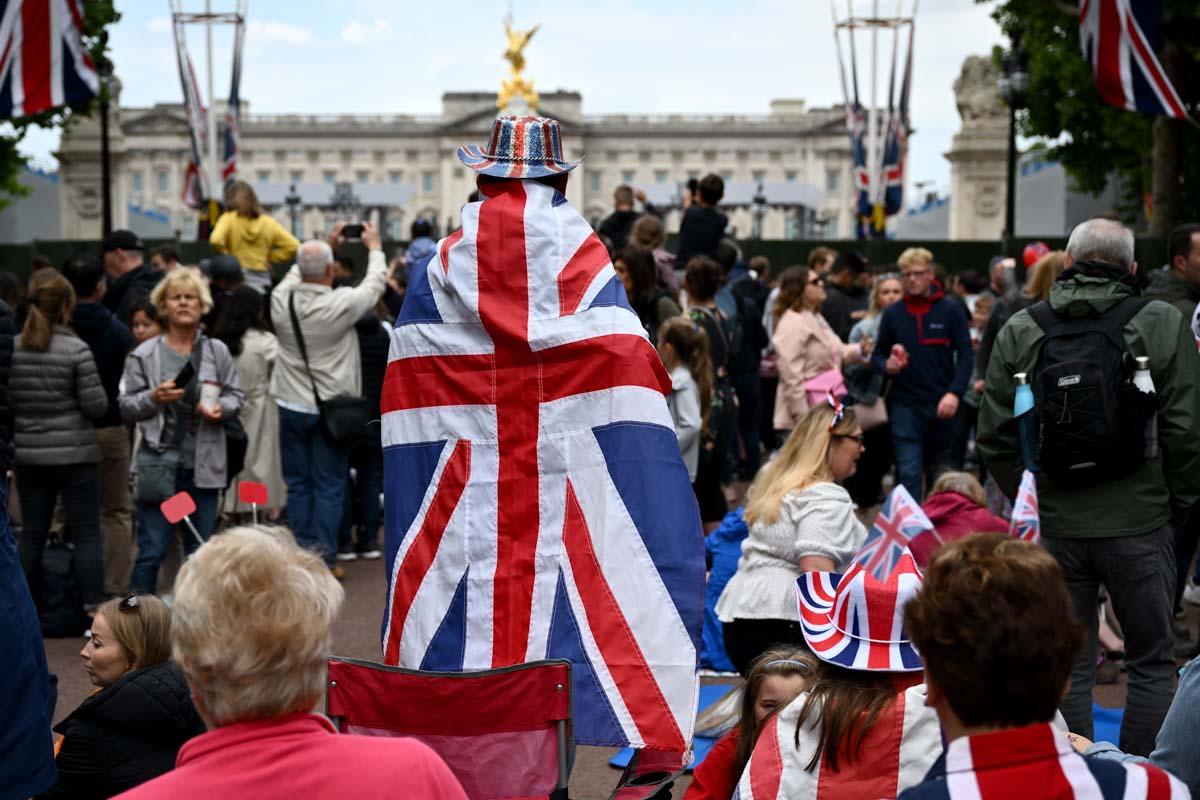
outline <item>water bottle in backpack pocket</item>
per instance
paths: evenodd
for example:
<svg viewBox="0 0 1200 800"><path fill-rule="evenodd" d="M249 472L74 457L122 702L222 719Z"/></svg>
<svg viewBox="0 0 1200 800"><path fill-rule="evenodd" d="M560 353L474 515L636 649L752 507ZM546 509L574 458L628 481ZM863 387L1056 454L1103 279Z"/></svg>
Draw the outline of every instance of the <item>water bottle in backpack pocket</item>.
<svg viewBox="0 0 1200 800"><path fill-rule="evenodd" d="M1116 480L1137 470L1147 459L1147 428L1157 411L1156 395L1144 393L1134 383L1134 360L1125 342L1123 328L1148 301L1131 295L1099 315L1080 318L1060 318L1045 301L1031 306L1028 312L1044 333L1032 379L1039 433L1038 464L1054 485L1066 488L1092 486Z"/></svg>

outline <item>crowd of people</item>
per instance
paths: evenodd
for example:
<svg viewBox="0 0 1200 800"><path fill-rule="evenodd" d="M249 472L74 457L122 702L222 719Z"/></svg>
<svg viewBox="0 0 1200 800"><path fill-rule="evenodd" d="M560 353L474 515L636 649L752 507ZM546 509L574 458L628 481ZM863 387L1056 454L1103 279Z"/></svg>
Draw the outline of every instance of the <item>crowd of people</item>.
<svg viewBox="0 0 1200 800"><path fill-rule="evenodd" d="M709 597L720 655L745 679L738 719L698 769L685 798L989 796L997 784L1044 797L1179 797L1200 789L1193 721L1200 678L1189 663L1176 690L1177 661L1200 653L1176 618L1183 601L1200 600L1197 578L1188 579L1200 535L1199 359L1193 322L1200 299L1200 226L1183 226L1171 236L1166 268L1139 271L1131 231L1105 218L1077 225L1064 251L1032 245L1018 261L997 256L985 270L946 269L927 248L906 248L894 265L872 266L861 253L815 248L804 263L777 271L726 237L722 178L711 174L689 185L675 252L668 249L660 213L628 185L616 189L613 214L597 228L630 303L671 378L668 406L711 550L737 562L713 566ZM363 269L339 253L344 227L302 244L264 214L248 184L234 183L212 238L214 257L192 268L165 247L150 255L131 231L113 231L95 255L43 266L0 309L0 457L14 473L19 566L36 606L71 603L90 636L80 656L97 691L58 725L57 778L31 755L12 796L80 797L325 796L464 796L457 780L431 750L408 740L344 738L311 709L321 695L341 593L339 559L380 558L382 446L367 422L378 417L391 328L403 301L407 269L437 252L428 224L417 221L407 253L388 261L374 226L362 224ZM885 581L854 560L889 487L903 486L937 529L916 539ZM1091 700L1101 648L1129 674L1120 742L1094 744ZM1007 505L1027 469L1037 476L1041 545L1011 537ZM77 595L43 585L43 555L56 535L70 543ZM248 525L237 482L265 483L269 502L254 512L290 528ZM175 528L159 504L181 490L196 502L187 528ZM1031 441L1018 400L1031 383L1041 425ZM164 604L159 580L174 547L185 557ZM13 729L30 753L50 732ZM45 671L44 654L34 653L24 668ZM730 509L738 481L746 485L742 507ZM1154 380L1150 404L1143 395L1141 370ZM289 265L276 282L269 265Z"/></svg>

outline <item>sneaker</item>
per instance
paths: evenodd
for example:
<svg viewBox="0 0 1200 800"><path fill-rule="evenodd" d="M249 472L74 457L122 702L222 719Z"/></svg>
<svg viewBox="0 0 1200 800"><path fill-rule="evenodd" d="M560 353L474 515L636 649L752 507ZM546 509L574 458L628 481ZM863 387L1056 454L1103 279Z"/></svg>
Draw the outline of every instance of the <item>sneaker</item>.
<svg viewBox="0 0 1200 800"><path fill-rule="evenodd" d="M340 549L336 557L338 561L351 561L356 560L359 556L354 550L347 546L345 549Z"/></svg>
<svg viewBox="0 0 1200 800"><path fill-rule="evenodd" d="M330 568L332 574L335 579L339 580L343 580L346 574L343 568L339 565L335 565Z"/></svg>
<svg viewBox="0 0 1200 800"><path fill-rule="evenodd" d="M376 547L371 547L367 550L357 552L357 557L366 560L376 560L382 558L382 552Z"/></svg>
<svg viewBox="0 0 1200 800"><path fill-rule="evenodd" d="M1195 605L1200 605L1200 586L1189 579L1182 595L1183 600Z"/></svg>

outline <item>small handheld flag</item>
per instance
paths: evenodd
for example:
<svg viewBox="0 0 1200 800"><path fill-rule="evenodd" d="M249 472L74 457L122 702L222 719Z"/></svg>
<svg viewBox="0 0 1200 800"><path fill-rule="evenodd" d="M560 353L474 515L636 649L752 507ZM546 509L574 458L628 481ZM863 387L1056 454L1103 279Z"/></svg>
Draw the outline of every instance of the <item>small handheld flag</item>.
<svg viewBox="0 0 1200 800"><path fill-rule="evenodd" d="M266 505L268 501L268 491L266 485L260 482L246 481L241 481L239 484L239 498L241 502L252 506L253 524L258 525L257 514L257 507L260 505Z"/></svg>
<svg viewBox="0 0 1200 800"><path fill-rule="evenodd" d="M918 534L928 531L936 535L935 528L927 516L903 485L897 485L888 497L873 525L864 544L853 559L863 565L878 581L886 581L904 554L908 552L909 543Z"/></svg>
<svg viewBox="0 0 1200 800"><path fill-rule="evenodd" d="M181 491L160 504L160 509L166 519L173 524L184 522L197 541L201 547L205 542L189 518L196 510L194 499L185 491Z"/></svg>
<svg viewBox="0 0 1200 800"><path fill-rule="evenodd" d="M1036 482L1036 478L1030 471L1026 470L1023 475L1013 509L1010 529L1010 533L1026 541L1040 544L1040 520Z"/></svg>

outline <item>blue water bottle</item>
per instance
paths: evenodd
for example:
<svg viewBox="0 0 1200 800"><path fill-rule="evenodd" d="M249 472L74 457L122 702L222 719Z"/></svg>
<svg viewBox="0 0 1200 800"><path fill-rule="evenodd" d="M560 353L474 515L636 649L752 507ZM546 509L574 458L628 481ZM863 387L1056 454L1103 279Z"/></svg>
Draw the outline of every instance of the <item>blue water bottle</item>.
<svg viewBox="0 0 1200 800"><path fill-rule="evenodd" d="M1037 461L1038 439L1038 429L1037 418L1034 412L1034 396L1026 373L1015 373L1013 377L1015 385L1014 416L1019 428L1019 440L1022 459L1025 469L1035 473L1040 471Z"/></svg>

